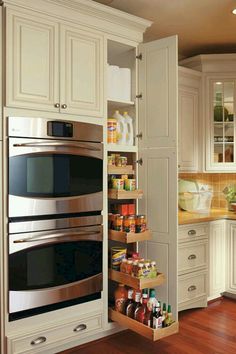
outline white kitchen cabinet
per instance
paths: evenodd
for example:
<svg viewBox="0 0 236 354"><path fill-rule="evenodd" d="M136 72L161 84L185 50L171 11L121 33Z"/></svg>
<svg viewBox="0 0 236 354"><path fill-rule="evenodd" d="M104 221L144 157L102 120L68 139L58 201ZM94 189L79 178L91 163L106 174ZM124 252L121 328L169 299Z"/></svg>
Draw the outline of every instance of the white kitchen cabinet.
<svg viewBox="0 0 236 354"><path fill-rule="evenodd" d="M225 226L225 220L221 220L217 221L209 222L209 281L208 300L211 300L220 297L225 290L226 260L226 249Z"/></svg>
<svg viewBox="0 0 236 354"><path fill-rule="evenodd" d="M200 224L179 225L178 262L178 310L180 311L193 308L203 307L207 307L208 279L208 239L209 227L208 223Z"/></svg>
<svg viewBox="0 0 236 354"><path fill-rule="evenodd" d="M226 244L227 249L226 250L226 281L226 292L232 294L236 294L236 222L234 221L227 221L227 229L226 227L227 232L226 237L227 237Z"/></svg>
<svg viewBox="0 0 236 354"><path fill-rule="evenodd" d="M236 125L235 112L236 82L236 54L210 54L208 55L200 55L190 58L182 60L179 64L186 67L200 71L202 74L202 104L203 122L200 131L203 141L204 152L203 157L204 162L203 164L205 171L216 172L236 172L236 164L235 129Z"/></svg>
<svg viewBox="0 0 236 354"><path fill-rule="evenodd" d="M198 172L200 167L199 160L201 157L201 148L199 132L200 130L200 115L201 109L200 105L201 99L201 74L193 70L179 67L178 74L179 72L178 99L178 111L179 109L178 118L178 166L180 172Z"/></svg>
<svg viewBox="0 0 236 354"><path fill-rule="evenodd" d="M85 30L80 27L62 24L57 19L27 10L23 12L7 9L6 20L7 24L6 41L7 52L6 97L6 106L13 107L80 115L86 115L98 117L102 117L104 101L103 78L104 59L103 54L103 36L93 31Z"/></svg>

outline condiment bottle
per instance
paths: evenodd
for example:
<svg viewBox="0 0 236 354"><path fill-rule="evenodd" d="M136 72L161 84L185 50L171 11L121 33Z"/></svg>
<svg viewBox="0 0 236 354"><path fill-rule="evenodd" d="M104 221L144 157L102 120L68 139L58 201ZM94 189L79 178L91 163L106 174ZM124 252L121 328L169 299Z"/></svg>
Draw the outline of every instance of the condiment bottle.
<svg viewBox="0 0 236 354"><path fill-rule="evenodd" d="M148 311L147 306L148 298L148 294L144 293L143 294L142 299L142 303L141 307L138 308L135 312L135 319L140 322L143 323L144 323L144 320L146 312Z"/></svg>
<svg viewBox="0 0 236 354"><path fill-rule="evenodd" d="M171 307L171 305L168 305L168 308L166 318L164 322L164 326L166 327L171 325L173 322Z"/></svg>
<svg viewBox="0 0 236 354"><path fill-rule="evenodd" d="M126 273L130 275L132 274L133 260L132 259L128 259L127 262L126 269Z"/></svg>
<svg viewBox="0 0 236 354"><path fill-rule="evenodd" d="M125 314L125 303L127 299L127 291L124 284L119 284L116 290L115 291L114 295L115 299L115 310L121 313Z"/></svg>
<svg viewBox="0 0 236 354"><path fill-rule="evenodd" d="M131 318L135 318L135 314L138 308L142 306L140 301L141 299L141 290L136 290L135 293L135 300L133 305L132 308L129 313Z"/></svg>
<svg viewBox="0 0 236 354"><path fill-rule="evenodd" d="M153 328L155 329L162 328L162 320L161 307L161 303L158 301L156 308L155 316L153 318Z"/></svg>
<svg viewBox="0 0 236 354"><path fill-rule="evenodd" d="M162 327L165 327L165 321L167 314L166 307L166 303L163 303L162 316Z"/></svg>
<svg viewBox="0 0 236 354"><path fill-rule="evenodd" d="M149 292L149 299L147 305L149 311L153 311L153 309L156 305L157 307L157 302L155 289L150 289Z"/></svg>
<svg viewBox="0 0 236 354"><path fill-rule="evenodd" d="M120 272L126 273L127 261L126 257L125 259L124 257L121 262L120 268Z"/></svg>
<svg viewBox="0 0 236 354"><path fill-rule="evenodd" d="M133 314L133 308L134 304L133 295L133 289L129 289L128 292L128 300L126 301L125 312L127 316L132 318Z"/></svg>

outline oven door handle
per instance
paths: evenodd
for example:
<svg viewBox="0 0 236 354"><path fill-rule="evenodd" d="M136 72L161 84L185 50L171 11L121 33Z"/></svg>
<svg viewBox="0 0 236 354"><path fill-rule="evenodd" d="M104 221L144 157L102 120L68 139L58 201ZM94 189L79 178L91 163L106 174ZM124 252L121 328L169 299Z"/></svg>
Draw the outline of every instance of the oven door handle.
<svg viewBox="0 0 236 354"><path fill-rule="evenodd" d="M33 238L27 238L15 240L12 242L17 244L22 243L39 242L51 240L62 242L69 241L88 240L97 240L97 241L101 240L101 231L96 231L84 232L80 231L82 232L77 232L73 234L54 234L49 236L45 236Z"/></svg>
<svg viewBox="0 0 236 354"><path fill-rule="evenodd" d="M19 143L13 144L13 147L52 147L50 146L61 147L76 148L83 149L93 151L101 151L101 149L95 147L90 145L86 145L74 143L72 143L66 142L68 143L60 142L35 142L31 143Z"/></svg>

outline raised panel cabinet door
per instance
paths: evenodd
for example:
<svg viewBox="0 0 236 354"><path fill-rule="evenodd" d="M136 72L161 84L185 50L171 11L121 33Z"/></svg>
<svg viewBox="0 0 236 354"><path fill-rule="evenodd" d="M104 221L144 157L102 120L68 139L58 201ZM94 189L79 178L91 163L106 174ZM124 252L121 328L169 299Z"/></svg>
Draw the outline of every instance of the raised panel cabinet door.
<svg viewBox="0 0 236 354"><path fill-rule="evenodd" d="M223 219L222 221L210 222L209 243L209 286L208 299L211 300L221 296L221 293L225 291L225 286L226 259L225 255L226 250L225 227L225 222Z"/></svg>
<svg viewBox="0 0 236 354"><path fill-rule="evenodd" d="M178 128L179 146L179 160L178 162L180 170L187 171L198 171L198 140L197 142L198 134L198 92L189 89L179 88L179 124Z"/></svg>
<svg viewBox="0 0 236 354"><path fill-rule="evenodd" d="M86 115L98 117L102 117L103 115L104 96L103 89L104 59L103 50L103 36L92 32L82 30L76 27L61 25L61 61L60 84L61 110L62 113L66 113Z"/></svg>
<svg viewBox="0 0 236 354"><path fill-rule="evenodd" d="M164 273L166 277L166 281L164 285L160 286L157 290L158 298L163 302L171 303L174 316L177 316L177 160L175 148L159 148L157 149L144 149L139 152L139 156L143 162L139 169L139 186L143 191L143 198L138 203L138 208L139 212L147 216L148 225L152 232L152 240L147 242L145 252L145 257L156 260L159 271Z"/></svg>
<svg viewBox="0 0 236 354"><path fill-rule="evenodd" d="M229 230L228 228L229 234L227 235L228 239L227 246L228 250L227 251L229 256L228 259L228 267L227 271L228 275L228 287L227 291L236 294L236 222L232 223L229 224Z"/></svg>
<svg viewBox="0 0 236 354"><path fill-rule="evenodd" d="M177 117L178 113L177 108L178 73L177 60L177 37L173 36L159 40L139 45L139 51L142 55L142 60L139 61L139 75L138 94L143 96L137 99L139 108L139 133L142 133L142 139L139 139L139 148L150 147L175 147L177 144Z"/></svg>
<svg viewBox="0 0 236 354"><path fill-rule="evenodd" d="M58 24L48 18L30 11L26 11L23 13L7 8L6 22L7 26L6 39L6 105L10 107L16 107L58 112L59 109L57 104L59 101L59 67Z"/></svg>

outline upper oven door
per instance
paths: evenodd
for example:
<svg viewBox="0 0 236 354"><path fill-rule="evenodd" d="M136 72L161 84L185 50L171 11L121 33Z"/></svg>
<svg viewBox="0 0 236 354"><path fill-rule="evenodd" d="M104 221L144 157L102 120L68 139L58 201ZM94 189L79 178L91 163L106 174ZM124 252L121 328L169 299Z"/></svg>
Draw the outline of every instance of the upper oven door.
<svg viewBox="0 0 236 354"><path fill-rule="evenodd" d="M37 139L9 138L9 217L19 217L48 214L52 215L60 213L73 213L93 211L98 211L102 210L103 143L91 143L72 141Z"/></svg>

